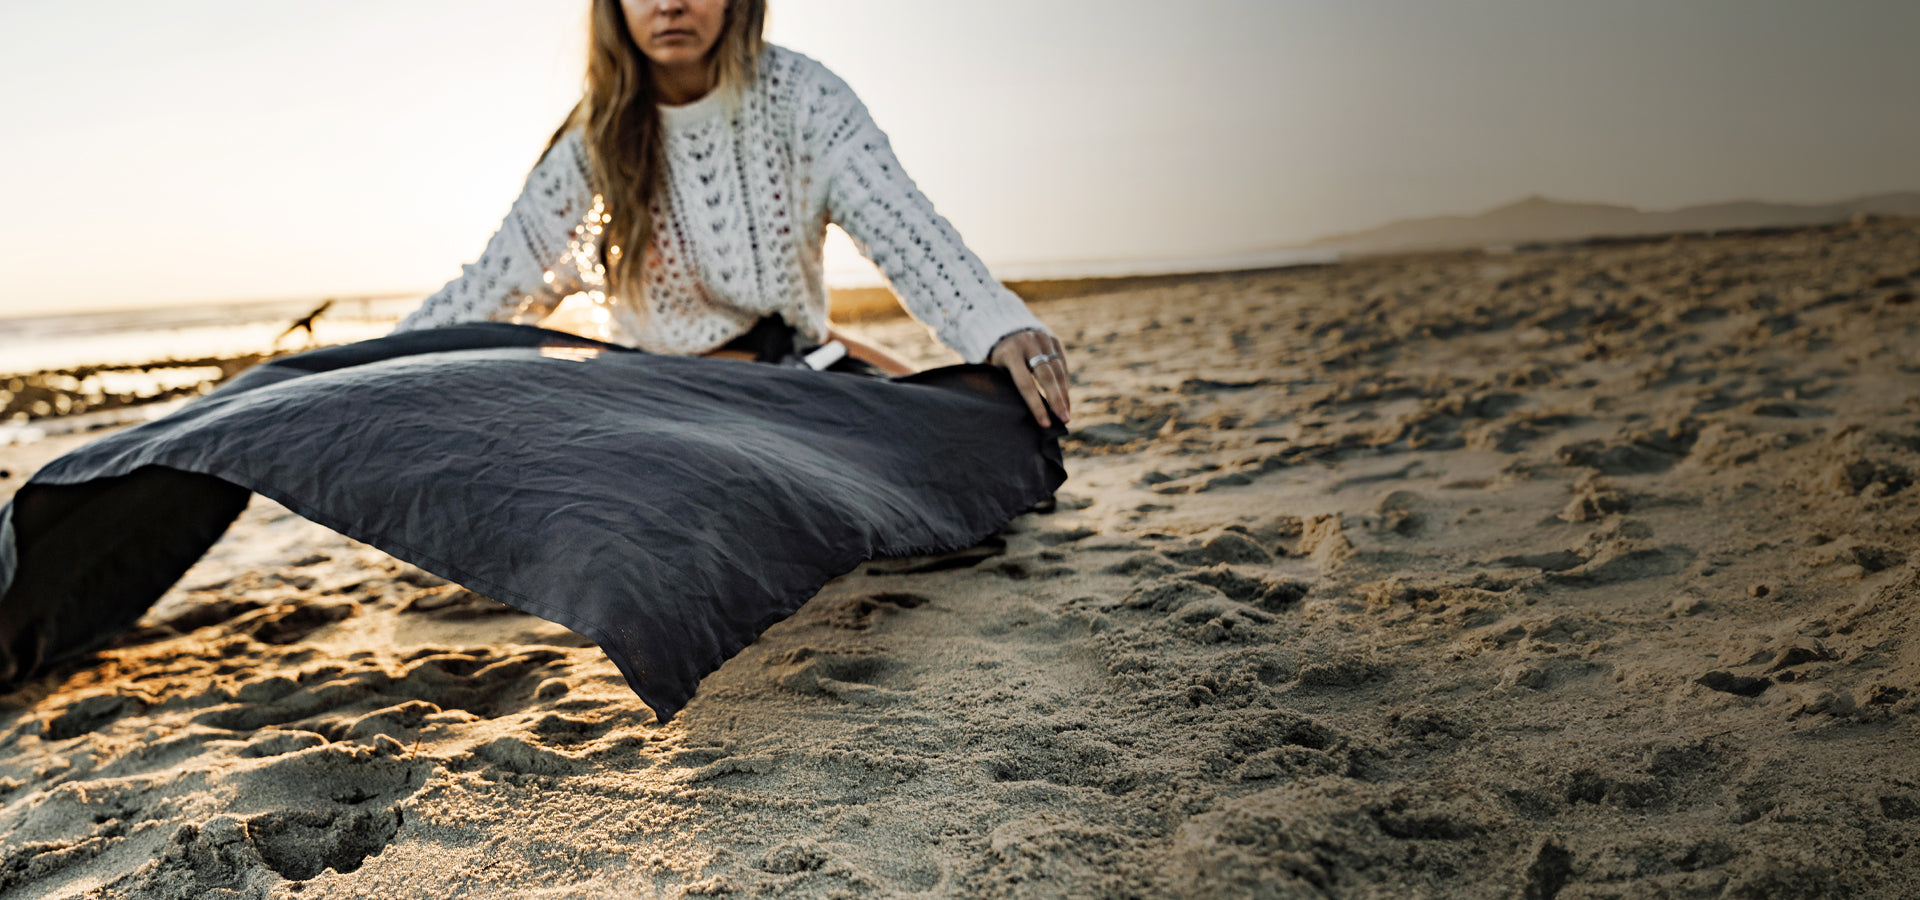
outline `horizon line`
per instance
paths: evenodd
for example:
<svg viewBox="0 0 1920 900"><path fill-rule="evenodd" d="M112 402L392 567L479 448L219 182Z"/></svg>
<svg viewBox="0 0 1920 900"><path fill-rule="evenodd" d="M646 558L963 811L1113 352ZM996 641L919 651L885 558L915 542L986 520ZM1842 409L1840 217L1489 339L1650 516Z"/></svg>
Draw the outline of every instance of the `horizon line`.
<svg viewBox="0 0 1920 900"><path fill-rule="evenodd" d="M1469 219L1538 200L1567 206L1604 206L1652 215L1739 204L1755 204L1806 208L1843 205L1896 195L1920 195L1919 187L1868 192L1826 201L1777 200L1748 197L1656 208L1599 200L1571 199L1534 192L1467 213L1438 213L1394 219L1351 231L1318 235L1300 243L1234 249L1204 256L1139 258L1114 257L1012 262L988 267L1001 282L1073 280L1083 278L1122 277L1210 273L1290 265L1338 262L1339 250L1315 245L1405 223L1454 218ZM423 291L394 290L166 300L126 305L82 305L60 312L19 312L0 310L0 321L225 306L254 307L277 303L368 302L429 297L436 288ZM829 271L828 290L867 290L890 287L884 280L846 279L837 281ZM1274 261L1262 265L1264 257Z"/></svg>

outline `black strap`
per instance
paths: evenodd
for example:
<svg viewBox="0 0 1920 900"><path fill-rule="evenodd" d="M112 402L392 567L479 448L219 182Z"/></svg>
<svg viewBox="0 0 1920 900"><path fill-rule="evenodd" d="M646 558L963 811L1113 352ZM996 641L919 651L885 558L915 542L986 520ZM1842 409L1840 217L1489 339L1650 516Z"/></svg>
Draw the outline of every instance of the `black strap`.
<svg viewBox="0 0 1920 900"><path fill-rule="evenodd" d="M785 365L803 365L802 356L816 347L776 313L761 318L748 331L724 345L723 349L738 350L753 354L755 361ZM849 356L845 356L826 368L830 371L885 377L885 373L867 362Z"/></svg>

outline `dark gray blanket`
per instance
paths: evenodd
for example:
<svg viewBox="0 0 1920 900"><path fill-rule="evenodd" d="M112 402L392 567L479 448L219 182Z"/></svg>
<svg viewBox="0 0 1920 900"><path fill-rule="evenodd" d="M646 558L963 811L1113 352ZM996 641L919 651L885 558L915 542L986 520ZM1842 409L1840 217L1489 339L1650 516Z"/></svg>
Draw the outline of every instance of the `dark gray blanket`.
<svg viewBox="0 0 1920 900"><path fill-rule="evenodd" d="M1038 428L1003 370L985 365L954 366L893 379L728 360L650 354L529 326L482 323L407 333L293 356L257 367L167 417L106 436L42 468L0 512L0 688L8 689L59 661L96 648L130 625L218 539L256 491L310 519L450 580L576 631L598 643L663 722L684 706L704 677L840 574L875 556L932 553L973 545L1051 494L1065 479L1055 428Z"/></svg>

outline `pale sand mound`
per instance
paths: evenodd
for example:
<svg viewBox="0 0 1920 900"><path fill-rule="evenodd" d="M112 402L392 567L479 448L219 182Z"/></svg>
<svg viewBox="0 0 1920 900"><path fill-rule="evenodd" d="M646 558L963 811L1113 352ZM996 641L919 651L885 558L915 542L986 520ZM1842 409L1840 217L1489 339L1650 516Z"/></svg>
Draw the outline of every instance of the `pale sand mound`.
<svg viewBox="0 0 1920 900"><path fill-rule="evenodd" d="M997 544L942 559L874 562L843 579L716 674L678 720L659 728L600 653L569 633L424 575L257 500L242 522L123 645L11 699L0 717L0 893L13 897L767 896L1780 897L1920 894L1920 643L1915 551L1920 544L1920 225L1897 224L1513 255L1407 257L1154 287L1042 304L1081 369L1070 480L1056 513L1022 517ZM873 336L928 364L941 359L908 323L875 326ZM15 487L38 446L0 454Z"/></svg>

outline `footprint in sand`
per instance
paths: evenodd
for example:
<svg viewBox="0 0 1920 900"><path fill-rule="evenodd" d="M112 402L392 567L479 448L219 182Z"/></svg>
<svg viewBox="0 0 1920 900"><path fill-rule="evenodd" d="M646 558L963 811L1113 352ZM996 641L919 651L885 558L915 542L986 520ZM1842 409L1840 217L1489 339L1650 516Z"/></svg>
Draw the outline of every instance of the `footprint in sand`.
<svg viewBox="0 0 1920 900"><path fill-rule="evenodd" d="M328 603L301 602L280 604L237 617L228 623L229 630L247 635L262 643L278 645L294 644L303 640L319 630L356 614L360 609L354 602Z"/></svg>
<svg viewBox="0 0 1920 900"><path fill-rule="evenodd" d="M1580 567L1551 573L1548 577L1559 583L1586 585L1603 585L1679 574L1698 558L1698 552L1689 547L1675 544L1661 547L1629 550L1622 552L1597 556Z"/></svg>
<svg viewBox="0 0 1920 900"><path fill-rule="evenodd" d="M904 592L876 592L833 601L826 608L824 618L827 625L834 628L861 631L871 628L875 623L907 610L916 609L930 602L930 598L922 595Z"/></svg>
<svg viewBox="0 0 1920 900"><path fill-rule="evenodd" d="M1265 633L1264 627L1276 621L1273 615L1249 604L1230 598L1220 589L1202 581L1183 577L1170 577L1147 582L1138 586L1123 599L1120 605L1125 608L1157 612L1165 615L1152 626L1203 644L1259 640Z"/></svg>
<svg viewBox="0 0 1920 900"><path fill-rule="evenodd" d="M397 807L378 809L331 810L295 809L258 815L246 820L245 831L266 866L290 881L304 881L330 869L343 874L358 870L368 856L379 854L394 838L404 818Z"/></svg>
<svg viewBox="0 0 1920 900"><path fill-rule="evenodd" d="M1185 580L1212 587L1233 601L1251 605L1270 613L1279 612L1291 607L1305 597L1311 588L1308 583L1294 580L1278 580L1259 575L1247 574L1227 564L1217 564L1209 568L1179 576Z"/></svg>
<svg viewBox="0 0 1920 900"><path fill-rule="evenodd" d="M805 646L796 648L767 661L774 681L785 689L802 694L825 696L860 705L890 705L904 699L908 692L881 684L897 680L892 677L900 666L893 657L876 653L833 652Z"/></svg>
<svg viewBox="0 0 1920 900"><path fill-rule="evenodd" d="M85 696L52 711L41 728L40 735L43 741L63 741L101 730L124 716L136 715L146 710L147 703L135 696L112 692Z"/></svg>
<svg viewBox="0 0 1920 900"><path fill-rule="evenodd" d="M219 703L193 717L195 723L226 730L249 731L269 726L318 733L332 740L342 739L367 714L386 709L403 718L424 707L408 705L416 701L443 710L458 710L489 719L533 704L535 686L556 673L552 664L567 658L559 649L538 648L503 654L484 647L462 652L426 647L405 659L397 674L378 664L325 665L301 673L297 681L278 676L243 683L229 695L231 702ZM218 702L217 693L206 698Z"/></svg>
<svg viewBox="0 0 1920 900"><path fill-rule="evenodd" d="M1355 752L1366 753L1353 738L1341 734L1315 719L1295 712L1277 710L1252 715L1229 726L1216 752L1208 760L1215 769L1233 770L1234 780L1249 781L1281 778L1293 779L1324 775L1348 775L1358 768Z"/></svg>

